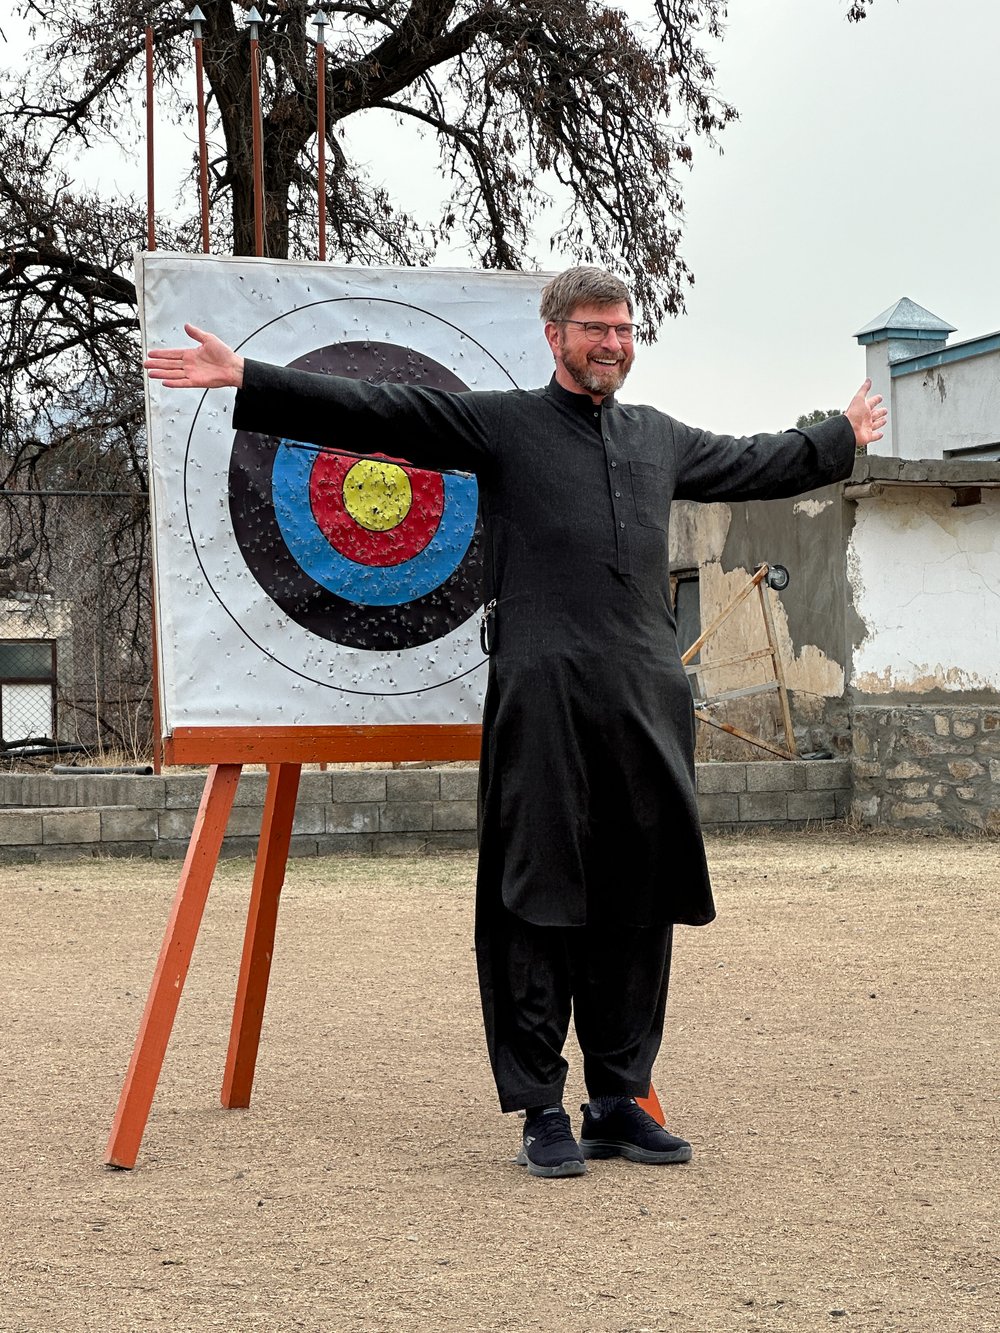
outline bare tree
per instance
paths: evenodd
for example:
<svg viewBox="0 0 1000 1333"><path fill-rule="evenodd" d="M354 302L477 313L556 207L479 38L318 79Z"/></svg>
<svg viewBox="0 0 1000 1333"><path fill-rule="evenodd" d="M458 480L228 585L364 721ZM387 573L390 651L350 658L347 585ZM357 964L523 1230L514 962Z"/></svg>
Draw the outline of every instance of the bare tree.
<svg viewBox="0 0 1000 1333"><path fill-rule="evenodd" d="M124 715L142 697L144 725L149 726L150 635L149 534L142 385L138 361L136 294L129 272L145 218L133 201L104 200L75 187L67 171L55 164L51 136L46 141L37 124L4 121L0 133L0 391L0 596L31 594L36 628L50 611L58 623L61 605L73 602L76 679L63 678L62 734L119 746L136 726ZM113 680L115 693L131 702L110 710L96 702ZM174 231L169 239L183 246L186 237Z"/></svg>
<svg viewBox="0 0 1000 1333"><path fill-rule="evenodd" d="M736 113L715 95L703 39L719 35L725 0L650 0L644 24L631 22L619 8L586 0L350 0L325 6L330 23L326 96L327 138L331 154L329 214L336 248L343 259L423 263L460 227L476 260L492 268L531 263L530 239L540 205L554 193L565 212L553 229L556 244L583 260L599 259L629 271L650 320L679 307L688 273L678 253L681 195L678 174L690 161L693 136L712 137ZM146 22L155 30L160 102L187 119L191 32L175 0L132 6L122 0L20 1L48 42L16 88L16 111L44 131L50 146L105 137L129 118ZM314 252L316 93L306 0L264 0L263 52L265 252L276 257ZM203 48L216 153L211 167L221 247L245 254L254 250L247 6L227 0L206 0ZM371 108L385 110L419 125L438 140L442 157L440 215L419 224L400 210L350 155L351 118Z"/></svg>

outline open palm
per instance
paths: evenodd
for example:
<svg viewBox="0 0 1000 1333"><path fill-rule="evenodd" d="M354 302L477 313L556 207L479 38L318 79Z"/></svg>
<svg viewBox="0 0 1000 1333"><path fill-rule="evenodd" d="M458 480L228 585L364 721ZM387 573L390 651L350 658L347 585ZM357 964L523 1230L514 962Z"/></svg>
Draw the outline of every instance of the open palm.
<svg viewBox="0 0 1000 1333"><path fill-rule="evenodd" d="M236 355L232 349L213 334L186 323L185 332L196 342L194 347L150 350L144 363L150 378L159 380L168 388L198 388L241 387L243 375L243 358Z"/></svg>
<svg viewBox="0 0 1000 1333"><path fill-rule="evenodd" d="M881 395L867 396L872 384L870 379L865 380L845 410L845 414L853 427L855 434L856 447L862 448L882 438L888 414L887 409L881 405L883 401Z"/></svg>

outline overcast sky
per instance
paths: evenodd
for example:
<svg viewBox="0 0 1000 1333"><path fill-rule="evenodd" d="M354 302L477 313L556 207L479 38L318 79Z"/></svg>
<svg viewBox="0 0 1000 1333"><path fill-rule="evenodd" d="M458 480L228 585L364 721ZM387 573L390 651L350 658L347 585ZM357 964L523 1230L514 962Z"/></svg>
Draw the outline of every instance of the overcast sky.
<svg viewBox="0 0 1000 1333"><path fill-rule="evenodd" d="M723 157L699 154L687 186L686 256L697 277L686 315L665 325L657 349L643 355L656 370L635 379L634 393L690 422L726 432L779 428L813 407L842 406L864 375L864 353L851 335L904 294L956 326L955 341L1000 329L1000 156L995 149L1000 103L995 54L1000 50L1000 3L983 0L879 0L864 24L848 25L839 0L732 0L729 28L718 58L718 85L741 112L741 121L725 132Z"/></svg>
<svg viewBox="0 0 1000 1333"><path fill-rule="evenodd" d="M685 255L696 276L686 315L667 322L654 349L642 347L624 396L652 403L691 423L727 433L782 428L813 407L842 407L864 375L864 354L851 335L884 308L906 295L958 327L953 342L1000 329L1000 157L996 149L1000 94L995 58L1000 48L999 0L882 0L860 26L845 23L846 0L732 0L726 38L716 51L718 89L739 108L741 119L724 133L722 156L701 145L685 184L687 204ZM381 175L400 196L416 202L430 162L403 151L388 176L378 140L399 144L399 130L373 121L366 132ZM189 150L168 155L165 141L157 204L167 204L173 187L170 170ZM9 41L0 59L9 64L17 34L4 22ZM121 185L141 189L142 172L120 175ZM88 174L114 170L91 161Z"/></svg>

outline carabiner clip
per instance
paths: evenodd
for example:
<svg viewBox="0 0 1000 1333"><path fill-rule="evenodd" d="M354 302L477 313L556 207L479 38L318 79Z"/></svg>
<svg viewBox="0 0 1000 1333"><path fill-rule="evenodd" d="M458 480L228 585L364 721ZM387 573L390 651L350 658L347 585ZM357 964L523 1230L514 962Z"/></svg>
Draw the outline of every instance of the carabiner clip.
<svg viewBox="0 0 1000 1333"><path fill-rule="evenodd" d="M493 646L492 637L492 619L496 604L496 599L493 599L485 605L480 620L480 642L483 653L487 656L491 655Z"/></svg>

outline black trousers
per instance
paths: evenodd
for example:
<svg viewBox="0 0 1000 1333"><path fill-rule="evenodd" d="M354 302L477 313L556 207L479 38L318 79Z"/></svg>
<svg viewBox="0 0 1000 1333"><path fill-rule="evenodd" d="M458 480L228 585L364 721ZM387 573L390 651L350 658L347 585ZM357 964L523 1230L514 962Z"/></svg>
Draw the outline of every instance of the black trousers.
<svg viewBox="0 0 1000 1333"><path fill-rule="evenodd" d="M589 1095L646 1095L662 1035L671 959L672 926L635 927L602 923L571 927L532 925L497 905L484 908L481 902L476 925L477 960L487 1044L502 1111L561 1102L568 1065L562 1054L572 1013L584 1061L584 1077Z"/></svg>

